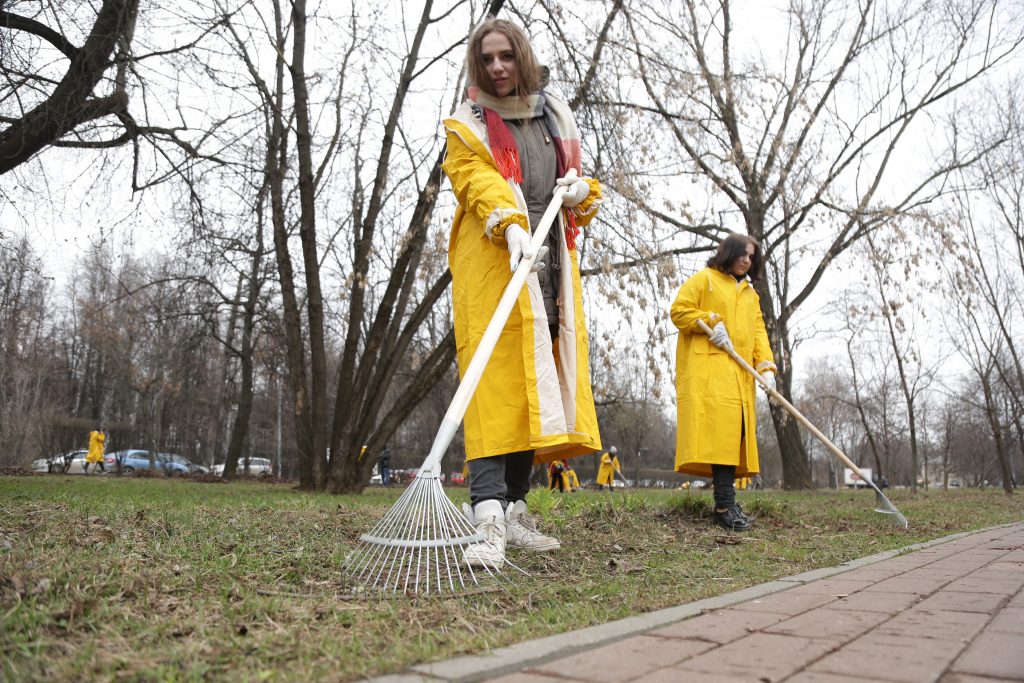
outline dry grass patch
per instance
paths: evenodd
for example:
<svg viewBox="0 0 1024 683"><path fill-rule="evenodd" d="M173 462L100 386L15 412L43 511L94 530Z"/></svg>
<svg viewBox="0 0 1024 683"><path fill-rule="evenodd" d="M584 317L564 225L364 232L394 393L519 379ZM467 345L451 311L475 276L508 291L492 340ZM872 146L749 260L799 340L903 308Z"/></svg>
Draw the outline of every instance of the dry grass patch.
<svg viewBox="0 0 1024 683"><path fill-rule="evenodd" d="M531 508L542 513L543 528L563 540L563 550L552 555L515 555L514 560L531 575L515 579L509 590L480 591L458 599L368 599L353 591L339 570L346 553L392 504L399 492L376 489L354 498L298 493L287 486L248 482L217 485L179 480L52 476L0 478L0 677L10 680L347 680L404 669L411 664L474 652L736 590L742 587L960 531L1024 519L1024 501L992 490L890 496L912 524L906 532L874 512L870 492L747 493L740 497L748 513L758 517L754 531L740 536L710 527L710 495L668 491L559 494L531 493ZM466 490L449 491L461 503Z"/></svg>

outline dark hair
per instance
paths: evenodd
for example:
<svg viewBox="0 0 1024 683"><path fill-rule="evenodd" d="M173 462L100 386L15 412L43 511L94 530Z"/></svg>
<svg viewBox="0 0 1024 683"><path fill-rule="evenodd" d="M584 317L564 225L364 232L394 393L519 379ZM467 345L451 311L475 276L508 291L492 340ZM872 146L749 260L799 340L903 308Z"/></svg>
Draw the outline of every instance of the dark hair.
<svg viewBox="0 0 1024 683"><path fill-rule="evenodd" d="M707 260L707 266L726 273L731 273L731 268L734 262L745 253L747 245L754 245L754 253L751 259L751 266L747 274L752 282L757 282L763 275L763 259L759 243L752 237L731 232L719 245L716 254Z"/></svg>
<svg viewBox="0 0 1024 683"><path fill-rule="evenodd" d="M470 36L467 48L467 70L470 83L492 96L497 96L482 58L482 40L490 33L497 32L506 36L511 44L516 63L517 80L514 95L524 97L539 90L541 82L541 69L528 38L522 28L510 21L491 17L480 24Z"/></svg>

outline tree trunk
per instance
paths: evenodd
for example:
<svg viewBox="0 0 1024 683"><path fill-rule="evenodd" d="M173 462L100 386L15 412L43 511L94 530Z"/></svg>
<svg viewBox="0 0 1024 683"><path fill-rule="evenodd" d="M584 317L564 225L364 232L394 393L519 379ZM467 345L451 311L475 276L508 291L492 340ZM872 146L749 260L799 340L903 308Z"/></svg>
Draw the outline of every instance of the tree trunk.
<svg viewBox="0 0 1024 683"><path fill-rule="evenodd" d="M801 436L799 423L781 406L770 401L770 410L779 445L783 469L783 486L787 489L807 489L813 487L812 475L808 453ZM792 374L791 351L788 347L789 335L784 323L775 314L773 296L762 279L755 286L760 298L761 310L778 369L777 378L777 390L789 401L795 405L792 397L791 384Z"/></svg>
<svg viewBox="0 0 1024 683"><path fill-rule="evenodd" d="M992 433L996 448L996 453L1002 479L1002 486L1006 495L1012 495L1014 492L1012 472L1003 432L1001 421L999 417L990 376L987 372L981 376L981 380L985 403L985 413Z"/></svg>
<svg viewBox="0 0 1024 683"><path fill-rule="evenodd" d="M307 318L310 355L310 446L315 484L318 489L325 489L328 471L326 432L327 396L326 392L327 380L324 326L324 310L320 279L315 210L315 187L312 158L312 137L309 113L309 99L304 67L307 21L305 0L295 0L292 4L293 38L292 60L290 70L295 102L296 149L299 169L298 179L300 202L299 230L305 274Z"/></svg>

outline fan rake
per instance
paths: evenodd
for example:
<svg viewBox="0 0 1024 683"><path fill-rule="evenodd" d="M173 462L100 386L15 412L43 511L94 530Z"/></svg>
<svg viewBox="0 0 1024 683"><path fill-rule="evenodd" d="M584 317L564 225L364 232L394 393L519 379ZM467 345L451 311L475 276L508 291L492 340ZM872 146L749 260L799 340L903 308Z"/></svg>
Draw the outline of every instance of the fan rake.
<svg viewBox="0 0 1024 683"><path fill-rule="evenodd" d="M346 560L345 570L354 581L381 592L431 595L454 594L479 585L481 577L490 577L501 583L503 566L485 564L478 570L463 562L463 550L472 544L489 542L469 522L447 497L441 484L440 461L457 431L492 353L551 227L561 208L565 187L558 186L531 239L532 256L521 260L505 290L473 356L438 431L430 451L413 482L372 531L361 536L359 545ZM504 565L519 569L505 560Z"/></svg>

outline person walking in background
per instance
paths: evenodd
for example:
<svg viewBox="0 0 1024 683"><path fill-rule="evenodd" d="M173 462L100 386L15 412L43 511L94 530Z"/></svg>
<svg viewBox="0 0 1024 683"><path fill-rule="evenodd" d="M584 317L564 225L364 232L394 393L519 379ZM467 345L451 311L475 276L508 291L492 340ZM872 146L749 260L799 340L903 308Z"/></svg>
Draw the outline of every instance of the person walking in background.
<svg viewBox="0 0 1024 683"><path fill-rule="evenodd" d="M389 449L385 448L379 456L378 463L378 469L381 479L382 486L386 487L390 484L391 474Z"/></svg>
<svg viewBox="0 0 1024 683"><path fill-rule="evenodd" d="M564 101L543 89L544 73L522 28L506 20L489 18L477 27L468 40L466 64L470 84L467 100L443 123L448 144L443 166L458 201L449 243L453 312L460 377L465 373L507 284L523 260L534 256L530 238L558 187L566 187L561 209L503 330L466 413L464 427L472 507L466 506L466 517L489 541L465 548L465 562L478 566L502 564L506 545L542 552L560 548L558 540L538 533L525 503L532 465L598 452L601 446L590 378L589 353L576 248L581 228L595 218L602 192L598 180L581 178L580 138L572 112Z"/></svg>
<svg viewBox="0 0 1024 683"><path fill-rule="evenodd" d="M752 365L774 389L776 368L764 324L758 296L752 285L763 276L763 263L759 244L748 236L732 233L719 244L716 255L707 261L707 267L689 278L680 288L671 308L671 319L680 332L676 353L677 425L676 471L686 474L712 478L714 488L714 522L725 528L737 531L749 530L751 522L735 499L735 478L756 475L759 471L756 435L755 382L726 352L729 347ZM697 321L702 321L713 330L709 336L703 332Z"/></svg>
<svg viewBox="0 0 1024 683"><path fill-rule="evenodd" d="M597 478L597 482L599 489L604 489L606 485L609 490L613 489L614 479L617 473L621 479L621 469L619 461L617 457L617 448L613 445L608 451L602 454Z"/></svg>
<svg viewBox="0 0 1024 683"><path fill-rule="evenodd" d="M90 464L97 464L100 471L105 472L104 454L106 436L101 425L98 429L90 432L88 450L83 468L84 473L88 473Z"/></svg>

